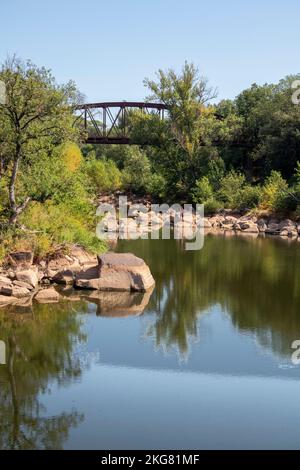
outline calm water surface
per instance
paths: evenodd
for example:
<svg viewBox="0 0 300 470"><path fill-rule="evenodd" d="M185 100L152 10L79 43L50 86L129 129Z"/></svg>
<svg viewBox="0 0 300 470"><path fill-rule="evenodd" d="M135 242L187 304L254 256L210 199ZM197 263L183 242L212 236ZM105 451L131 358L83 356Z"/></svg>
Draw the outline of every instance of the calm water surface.
<svg viewBox="0 0 300 470"><path fill-rule="evenodd" d="M65 288L63 301L58 304L25 307L0 313L0 338L7 343L7 365L0 365L0 448L83 449L179 449L300 448L300 367L291 363L291 343L300 337L300 243L273 239L255 239L240 237L207 236L202 251L185 252L182 242L171 240L144 240L120 242L117 250L133 252L147 261L156 280L156 286L151 295L107 294L91 293L89 297L79 298L77 293Z"/></svg>

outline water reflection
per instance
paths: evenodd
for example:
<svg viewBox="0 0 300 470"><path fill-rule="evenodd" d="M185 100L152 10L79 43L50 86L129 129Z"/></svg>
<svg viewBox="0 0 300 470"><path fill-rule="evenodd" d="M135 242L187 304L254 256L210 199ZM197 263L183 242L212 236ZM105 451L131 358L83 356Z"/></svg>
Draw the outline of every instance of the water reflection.
<svg viewBox="0 0 300 470"><path fill-rule="evenodd" d="M228 312L234 325L241 331L247 331L255 335L261 345L271 349L274 353L284 356L291 354L291 344L293 340L300 337L300 244L296 242L292 243L276 238L261 238L207 235L203 249L199 251L185 251L181 241L167 240L119 242L119 251L130 250L145 259L150 266L156 282L156 287L149 306L157 313L150 331L158 347L169 348L175 346L183 356L187 354L190 342L202 333L197 331L198 317L216 305L220 305L223 311Z"/></svg>
<svg viewBox="0 0 300 470"><path fill-rule="evenodd" d="M50 420L43 416L44 411L40 398L42 394L46 393L49 383L54 380L60 384L66 384L79 377L81 373L80 359L72 354L75 345L86 341L86 336L82 334L80 320L74 315L70 315L70 306L67 302L59 307L52 305L35 305L33 315L25 317L0 313L0 324L1 338L6 342L7 350L6 365L0 366L0 413L1 417L0 426L0 449L61 449L68 435L70 428L78 425L83 420L83 415L75 411L54 416ZM83 311L86 307L83 302L80 307Z"/></svg>
<svg viewBox="0 0 300 470"><path fill-rule="evenodd" d="M216 372L213 365L218 362L218 373L229 374L274 374L274 368L266 361L260 369L260 357L252 359L253 352L247 349L248 365L235 359L243 349L245 333L256 338L263 347L282 358L291 356L291 342L300 337L300 244L269 238L268 239L214 236L206 236L204 248L199 251L186 251L179 240L152 240L120 241L117 250L131 251L145 259L149 265L156 281L155 291L142 294L85 292L81 294L67 288L62 290L64 300L58 304L43 305L27 304L0 311L0 339L5 341L7 346L7 364L0 367L0 449L52 449L63 448L76 428L84 425L86 412L94 418L94 410L88 410L89 400L81 406L49 416L45 407L45 398L57 383L59 390L67 388L71 398L76 388L74 384L85 383L85 374L91 366L90 356L84 356L84 347L90 352L100 345L103 353L101 364L117 367L128 367L142 370L175 369L174 363L168 362L162 354L154 353L151 343L153 339L157 348L171 351L175 348L188 363L193 362L191 370L199 372ZM202 344L204 322L207 312L211 312L209 327L220 330L220 337L227 334L228 341L237 340L228 356L232 362L225 365L212 358L212 343L208 343L205 350L192 345L195 340ZM95 376L90 375L88 392L92 399L95 388ZM197 357L192 360L187 354L195 349ZM219 318L219 312L227 313L226 320ZM105 389L97 395L96 406ZM119 384L118 394L127 385ZM96 422L97 431L102 425L100 420ZM110 374L107 369L100 368L104 374ZM184 385L179 378L176 387ZM106 391L110 397L114 388ZM144 395L141 390L136 399ZM146 342L140 341L146 335ZM115 440L109 440L110 447Z"/></svg>

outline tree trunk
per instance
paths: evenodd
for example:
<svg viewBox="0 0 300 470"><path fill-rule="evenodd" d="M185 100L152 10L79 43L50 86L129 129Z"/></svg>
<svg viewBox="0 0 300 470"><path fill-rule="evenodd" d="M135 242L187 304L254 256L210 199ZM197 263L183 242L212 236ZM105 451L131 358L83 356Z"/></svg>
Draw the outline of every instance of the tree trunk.
<svg viewBox="0 0 300 470"><path fill-rule="evenodd" d="M15 225L17 221L17 219L20 213L25 209L28 204L30 200L30 197L27 197L23 203L18 206L16 202L15 189L15 185L19 166L20 156L14 160L14 163L12 173L10 180L9 189L9 200L10 208L12 213L9 220L9 223Z"/></svg>
<svg viewBox="0 0 300 470"><path fill-rule="evenodd" d="M15 186L18 170L20 157L16 157L14 161L13 168L10 180L9 187L9 200L10 208L12 212L12 214L9 221L12 225L16 223L18 214L17 213L17 207L15 195Z"/></svg>

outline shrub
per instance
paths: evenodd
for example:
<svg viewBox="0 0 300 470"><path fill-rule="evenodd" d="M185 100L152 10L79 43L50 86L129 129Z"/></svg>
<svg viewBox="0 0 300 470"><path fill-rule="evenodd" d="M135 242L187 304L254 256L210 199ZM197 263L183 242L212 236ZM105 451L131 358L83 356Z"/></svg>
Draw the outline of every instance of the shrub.
<svg viewBox="0 0 300 470"><path fill-rule="evenodd" d="M290 191L287 182L281 176L280 172L276 171L272 171L270 176L267 178L263 188L262 195L261 208L270 210L275 211L279 211L292 210L295 205L295 200Z"/></svg>
<svg viewBox="0 0 300 470"><path fill-rule="evenodd" d="M159 174L155 173L152 173L149 177L147 181L145 183L147 193L148 193L155 198L159 199L163 199L165 195L166 191L166 182L163 176Z"/></svg>
<svg viewBox="0 0 300 470"><path fill-rule="evenodd" d="M210 215L215 214L218 210L222 208L222 203L219 201L213 198L212 199L208 199L204 204L204 214L206 215Z"/></svg>
<svg viewBox="0 0 300 470"><path fill-rule="evenodd" d="M260 204L262 197L262 190L260 186L257 186L245 185L241 190L239 194L239 200L237 206L238 209L251 209L256 207Z"/></svg>
<svg viewBox="0 0 300 470"><path fill-rule="evenodd" d="M217 156L217 157L210 159L207 166L207 176L213 188L215 189L219 186L220 182L220 181L224 175L225 171L225 165L223 160L221 157Z"/></svg>
<svg viewBox="0 0 300 470"><path fill-rule="evenodd" d="M192 191L192 198L193 202L203 204L207 201L213 199L213 190L209 180L206 176L205 176L200 179L197 180L194 188Z"/></svg>
<svg viewBox="0 0 300 470"><path fill-rule="evenodd" d="M144 153L139 149L136 153L128 155L127 159L124 163L123 177L123 181L125 188L134 192L139 193L143 193L147 192L147 186L150 180L152 174L150 161Z"/></svg>
<svg viewBox="0 0 300 470"><path fill-rule="evenodd" d="M232 209L238 208L240 203L241 193L245 185L245 176L241 174L231 170L228 174L221 178L220 183L220 187L218 193L218 198L225 203L226 206Z"/></svg>
<svg viewBox="0 0 300 470"><path fill-rule="evenodd" d="M122 177L120 171L112 160L98 160L93 157L88 159L83 167L83 172L87 175L90 187L94 192L98 194L103 193L109 191L114 191L120 188L122 184Z"/></svg>
<svg viewBox="0 0 300 470"><path fill-rule="evenodd" d="M58 244L77 243L94 252L101 252L105 247L104 242L98 239L95 234L93 211L92 209L90 215L85 212L75 210L73 205L66 202L59 204L54 204L51 200L43 204L37 202L30 204L20 219L30 231L22 233L23 242L26 237L36 257L41 257L49 253ZM15 237L16 239L15 244L19 237Z"/></svg>
<svg viewBox="0 0 300 470"><path fill-rule="evenodd" d="M213 214L222 207L222 203L215 198L213 189L207 176L205 176L198 180L197 179L195 186L192 191L192 198L194 203L200 204L204 204L204 209L205 215L209 215Z"/></svg>
<svg viewBox="0 0 300 470"><path fill-rule="evenodd" d="M60 158L61 158L68 171L72 173L78 170L81 165L83 162L83 157L80 149L77 144L70 142L68 142L64 144L58 149L58 153L60 154Z"/></svg>

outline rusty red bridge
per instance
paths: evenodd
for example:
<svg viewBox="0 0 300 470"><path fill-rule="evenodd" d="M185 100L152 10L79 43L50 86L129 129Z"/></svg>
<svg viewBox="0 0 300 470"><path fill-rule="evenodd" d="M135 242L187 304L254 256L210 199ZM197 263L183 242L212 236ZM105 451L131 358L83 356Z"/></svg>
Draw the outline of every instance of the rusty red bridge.
<svg viewBox="0 0 300 470"><path fill-rule="evenodd" d="M146 114L158 116L160 119L164 119L167 110L167 106L161 103L137 102L131 102L124 101L120 102L108 102L84 104L77 107L76 109L80 122L87 134L86 143L95 144L136 144L129 136L129 119L130 113L134 110L139 110Z"/></svg>

